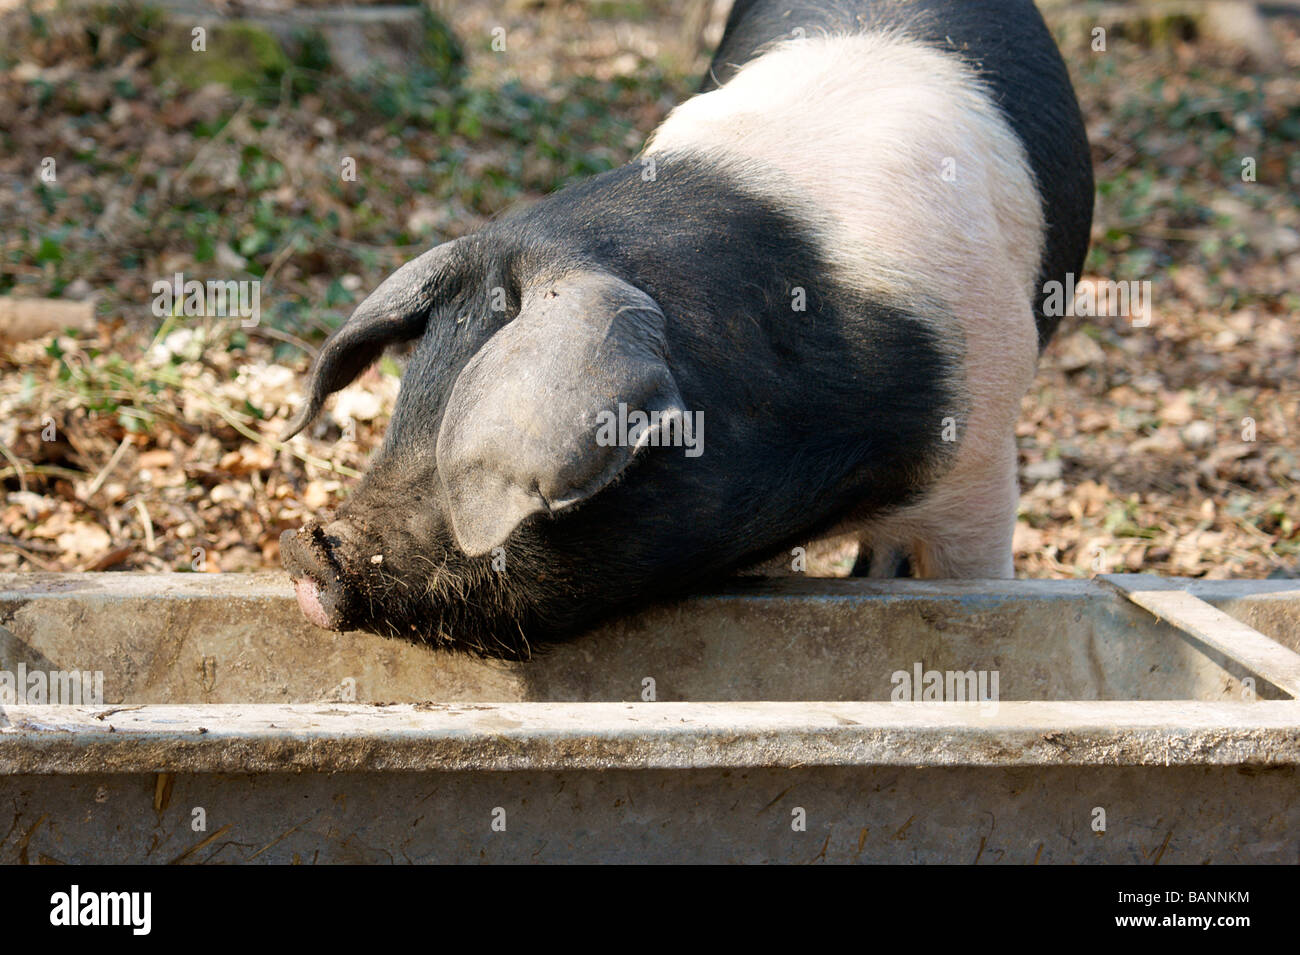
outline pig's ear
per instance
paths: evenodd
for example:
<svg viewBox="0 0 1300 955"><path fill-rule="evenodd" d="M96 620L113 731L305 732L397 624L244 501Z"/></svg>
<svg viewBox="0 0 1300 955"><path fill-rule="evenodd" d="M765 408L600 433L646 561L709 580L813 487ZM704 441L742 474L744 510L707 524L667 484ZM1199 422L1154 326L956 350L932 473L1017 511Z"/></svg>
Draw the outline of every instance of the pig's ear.
<svg viewBox="0 0 1300 955"><path fill-rule="evenodd" d="M402 266L377 287L357 308L349 319L325 342L312 367L306 402L281 434L281 440L288 440L314 420L329 395L345 387L379 357L387 346L413 339L423 333L436 296L455 268L456 248L460 239L436 247Z"/></svg>
<svg viewBox="0 0 1300 955"><path fill-rule="evenodd" d="M468 556L482 555L503 542L523 519L538 512L554 513L585 500L613 481L655 433L649 427L622 445L608 440L622 402L628 411L658 412L661 425L684 414L681 397L666 362L665 318L657 303L642 291L608 273L582 270L523 288L520 315L493 335L466 365L456 381L444 413L436 448L437 467L458 545Z"/></svg>

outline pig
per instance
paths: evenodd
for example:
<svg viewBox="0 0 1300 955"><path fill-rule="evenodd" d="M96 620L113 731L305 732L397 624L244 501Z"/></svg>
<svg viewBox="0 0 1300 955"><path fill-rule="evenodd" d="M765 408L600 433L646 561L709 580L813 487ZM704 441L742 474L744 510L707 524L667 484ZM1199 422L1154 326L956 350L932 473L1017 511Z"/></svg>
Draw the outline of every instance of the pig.
<svg viewBox="0 0 1300 955"><path fill-rule="evenodd" d="M822 537L852 535L862 543L858 572L893 576L903 558L920 578L1010 577L1018 484L1014 430L1020 404L1060 317L1044 312L1045 285L1081 271L1089 237L1094 189L1084 124L1062 59L1031 0L873 2L737 0L701 91L672 110L633 162L566 188L407 262L374 290L321 349L287 440L313 420L330 394L348 385L389 346L411 342L410 358L381 449L339 512L282 535L281 551L305 617L322 628L371 630L492 656L518 658L646 601L681 594Z"/></svg>

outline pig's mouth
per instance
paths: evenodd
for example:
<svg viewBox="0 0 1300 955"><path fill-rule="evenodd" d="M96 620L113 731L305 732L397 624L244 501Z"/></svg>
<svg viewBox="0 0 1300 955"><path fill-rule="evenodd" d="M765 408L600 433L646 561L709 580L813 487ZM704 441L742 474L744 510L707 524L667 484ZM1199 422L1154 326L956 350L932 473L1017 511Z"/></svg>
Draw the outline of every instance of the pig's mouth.
<svg viewBox="0 0 1300 955"><path fill-rule="evenodd" d="M348 599L341 572L336 562L330 540L321 525L311 521L297 531L285 531L280 538L282 562L294 582L297 601L304 615L312 624L325 629L344 630L349 628Z"/></svg>
<svg viewBox="0 0 1300 955"><path fill-rule="evenodd" d="M302 611L309 621L320 628L333 629L334 616L324 608L321 602L321 591L319 586L312 578L304 576L295 580L295 586L296 598Z"/></svg>

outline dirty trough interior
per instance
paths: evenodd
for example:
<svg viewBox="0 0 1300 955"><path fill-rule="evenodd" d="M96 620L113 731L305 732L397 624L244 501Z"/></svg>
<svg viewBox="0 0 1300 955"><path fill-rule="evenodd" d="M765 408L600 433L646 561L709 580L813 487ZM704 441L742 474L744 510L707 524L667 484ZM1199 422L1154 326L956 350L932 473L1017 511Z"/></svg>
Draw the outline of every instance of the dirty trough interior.
<svg viewBox="0 0 1300 955"><path fill-rule="evenodd" d="M1300 581L1173 581L1136 575L1081 581L973 581L739 580L729 590L647 610L517 664L475 659L368 634L320 632L301 618L284 575L0 575L0 730L0 787L6 812L0 862L402 862L497 861L838 862L1300 862ZM63 695L35 699L18 676L46 673ZM82 702L68 702L73 670L81 677Z"/></svg>

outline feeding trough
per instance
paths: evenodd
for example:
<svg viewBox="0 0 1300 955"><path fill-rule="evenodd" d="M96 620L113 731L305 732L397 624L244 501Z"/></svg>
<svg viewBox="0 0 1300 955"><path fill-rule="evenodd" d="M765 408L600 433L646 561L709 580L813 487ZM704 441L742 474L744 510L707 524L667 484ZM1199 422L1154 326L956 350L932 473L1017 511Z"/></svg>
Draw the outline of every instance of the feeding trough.
<svg viewBox="0 0 1300 955"><path fill-rule="evenodd" d="M27 575L0 576L0 672L45 675L47 696L0 705L0 793L15 815L0 848L5 862L450 862L454 861L839 862L1300 862L1300 583L1293 581L1193 581L1122 575L1083 581L740 580L724 591L651 608L521 662L481 660L368 634L321 632L303 621L282 575ZM67 702L76 670L83 692L102 673L102 698Z"/></svg>

